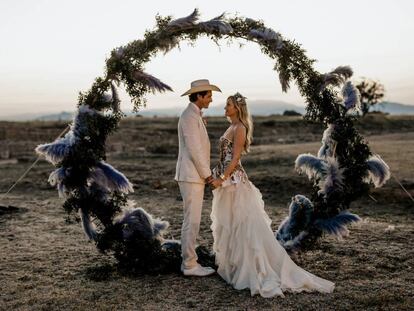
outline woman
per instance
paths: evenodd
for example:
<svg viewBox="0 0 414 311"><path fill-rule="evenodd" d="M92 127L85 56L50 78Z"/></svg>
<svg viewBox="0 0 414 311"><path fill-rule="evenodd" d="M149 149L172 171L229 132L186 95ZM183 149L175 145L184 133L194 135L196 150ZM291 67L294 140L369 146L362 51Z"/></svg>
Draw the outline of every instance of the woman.
<svg viewBox="0 0 414 311"><path fill-rule="evenodd" d="M276 239L271 229L271 220L265 212L261 193L250 181L240 162L241 155L248 152L252 139L252 122L247 108L245 99L239 92L228 98L225 109L225 115L232 123L220 139L220 159L218 164L213 170L213 198L211 218L214 241L213 249L216 254L217 271L221 277L236 289L250 288L251 296L258 293L264 297L283 296L284 291L296 292L307 291L332 292L334 288L334 283L318 277L304 270L296 265Z"/></svg>

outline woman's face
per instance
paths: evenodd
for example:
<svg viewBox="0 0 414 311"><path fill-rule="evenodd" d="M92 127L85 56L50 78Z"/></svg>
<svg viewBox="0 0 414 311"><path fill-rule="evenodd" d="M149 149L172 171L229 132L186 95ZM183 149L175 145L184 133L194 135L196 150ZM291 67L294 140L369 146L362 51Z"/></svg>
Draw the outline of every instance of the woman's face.
<svg viewBox="0 0 414 311"><path fill-rule="evenodd" d="M228 117L236 116L238 112L236 108L231 99L228 99L225 108L225 116Z"/></svg>

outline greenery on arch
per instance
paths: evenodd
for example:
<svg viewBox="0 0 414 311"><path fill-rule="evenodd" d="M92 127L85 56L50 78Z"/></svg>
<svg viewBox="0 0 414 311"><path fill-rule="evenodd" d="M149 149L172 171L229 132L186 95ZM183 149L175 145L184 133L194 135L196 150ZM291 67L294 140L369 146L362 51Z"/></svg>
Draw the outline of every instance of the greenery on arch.
<svg viewBox="0 0 414 311"><path fill-rule="evenodd" d="M108 136L115 131L123 116L116 87L123 83L133 102L136 111L146 104L146 93L172 91L170 86L144 71L145 65L159 52L167 53L184 41L193 43L201 36L206 36L218 44L224 40L230 43L245 40L257 43L262 53L274 60L274 69L285 93L294 82L307 104L305 120L323 123L327 128L319 156L301 155L297 161L297 169L306 173L315 186L310 199L303 196L295 196L289 216L282 224L276 236L285 248L292 250L303 249L310 246L325 233L343 234L347 224L358 220L357 216L347 212L352 201L368 191L367 181L375 179L370 172L370 150L353 125L353 116L347 112L358 108L359 102L358 92L349 80L353 71L348 67L339 67L327 74L318 73L313 67L314 60L308 58L300 45L265 26L262 21L237 16L229 17L222 15L208 21L199 21L198 9L188 16L180 19L157 16L155 28L145 32L143 39L134 41L113 50L107 60L104 76L96 79L89 90L79 95L78 112L71 126L71 130L62 138L54 142L38 146L36 150L57 167L48 180L59 189L59 194L65 198L64 208L69 213L80 212L83 228L90 239L94 240L101 251L114 253L120 264L138 271L155 272L178 271L180 260L180 246L178 241L164 241L161 234L169 224L154 218L144 210L135 208L126 195L134 190L127 178L105 161L105 143ZM214 256L202 246L197 251L204 264L214 265ZM333 177L333 182L329 184L327 180ZM91 219L98 220L98 227Z"/></svg>

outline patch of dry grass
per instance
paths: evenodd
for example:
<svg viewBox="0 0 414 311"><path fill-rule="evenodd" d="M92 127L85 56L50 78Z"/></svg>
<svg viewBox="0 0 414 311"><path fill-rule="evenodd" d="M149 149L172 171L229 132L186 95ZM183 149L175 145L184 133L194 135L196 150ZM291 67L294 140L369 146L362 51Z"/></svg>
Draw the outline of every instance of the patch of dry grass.
<svg viewBox="0 0 414 311"><path fill-rule="evenodd" d="M251 297L249 290L235 291L216 275L208 278L185 278L180 275L130 276L119 272L112 257L100 254L92 243L87 241L79 223L67 221L56 191L47 184L47 178L53 167L42 160L0 205L11 205L23 208L21 212L0 215L0 310L161 310L210 309L245 310L410 310L414 304L413 294L414 274L414 222L413 204L393 179L383 187L372 191L372 196L377 202L365 196L352 204L351 210L363 218L362 222L350 228L350 236L341 241L326 236L315 249L293 257L299 265L313 273L336 283L335 293L329 295L316 293L287 294L285 298L264 299L259 296ZM178 188L173 179L176 159L173 153L161 153L147 148L155 139L161 144L176 144L175 135L176 120L166 119L149 120L131 119L125 121L109 145L108 161L127 175L134 184L136 192L129 198L135 199L139 205L156 216L168 220L171 224L167 237L179 238L182 218L182 202L178 200ZM304 152L316 153L320 145L320 134L310 134L307 126L297 127L295 135L283 129L277 118L264 118L257 121L277 120L273 125L257 125L256 135L268 144L253 145L252 152L245 159L245 167L251 179L262 192L266 203L266 210L274 222L271 227L275 230L287 213L287 205L292 195L299 193L307 194L310 190L309 181L293 171L293 162L298 154ZM373 150L381 155L409 191L414 195L414 177L412 163L414 151L414 131L370 136L366 137ZM4 191L31 163L21 160L1 163L0 192ZM210 228L211 194L206 191L199 242L211 248L212 240ZM43 129L57 133L62 130L53 124L42 124L43 128L35 127L27 135L37 132L42 143L47 141ZM226 125L223 121L212 119L210 124L214 141ZM30 148L40 141L33 138L22 150L23 154L33 156ZM288 133L292 142L276 141ZM23 142L10 140L9 145ZM295 120L284 119L284 125ZM16 152L16 159L23 155Z"/></svg>

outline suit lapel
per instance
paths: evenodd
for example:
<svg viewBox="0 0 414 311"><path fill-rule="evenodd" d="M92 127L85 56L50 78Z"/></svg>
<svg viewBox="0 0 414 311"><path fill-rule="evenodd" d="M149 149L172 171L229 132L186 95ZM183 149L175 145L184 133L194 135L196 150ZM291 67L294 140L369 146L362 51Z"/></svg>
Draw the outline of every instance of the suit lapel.
<svg viewBox="0 0 414 311"><path fill-rule="evenodd" d="M205 134L205 136L207 143L210 143L207 130L204 123L202 118L197 107L193 103L189 103L189 104L188 108L192 111L190 112L194 114L198 117L199 122L201 123L201 127L202 127Z"/></svg>

